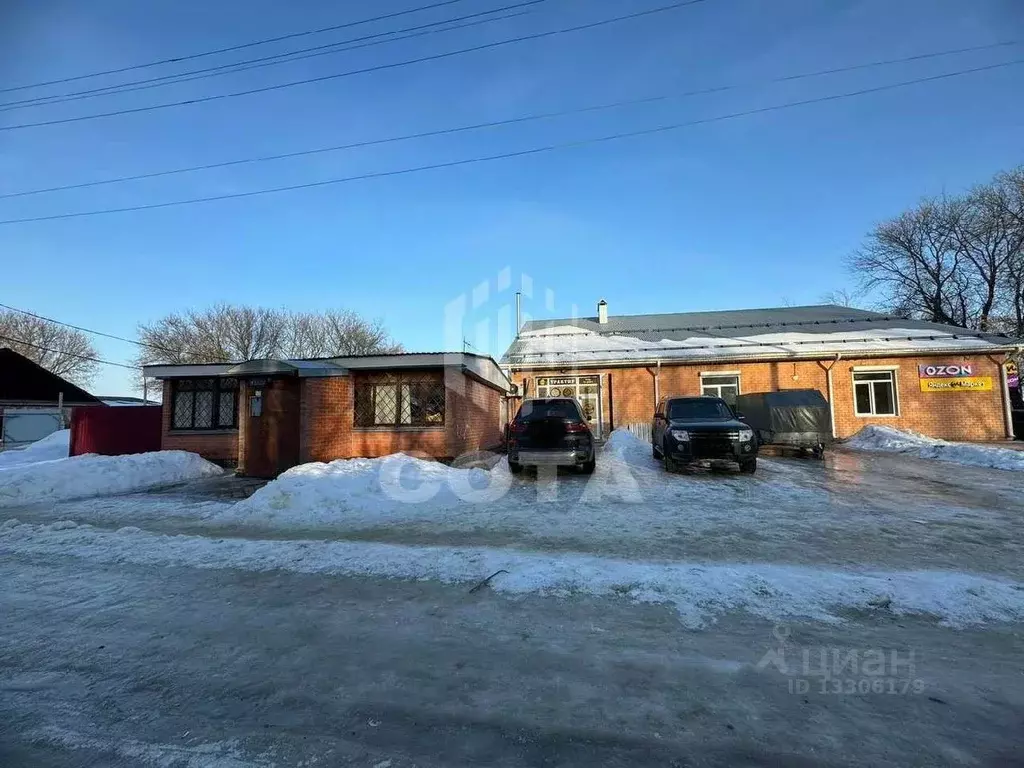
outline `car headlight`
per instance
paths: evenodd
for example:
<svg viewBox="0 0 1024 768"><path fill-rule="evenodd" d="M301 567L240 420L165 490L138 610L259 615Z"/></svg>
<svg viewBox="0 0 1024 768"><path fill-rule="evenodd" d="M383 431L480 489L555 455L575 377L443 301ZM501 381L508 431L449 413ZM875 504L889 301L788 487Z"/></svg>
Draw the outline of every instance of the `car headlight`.
<svg viewBox="0 0 1024 768"><path fill-rule="evenodd" d="M688 431L684 430L669 430L672 437L678 441L689 441L690 437Z"/></svg>
<svg viewBox="0 0 1024 768"><path fill-rule="evenodd" d="M752 429L740 429L739 432L739 440L742 442L748 442L753 440L754 434Z"/></svg>

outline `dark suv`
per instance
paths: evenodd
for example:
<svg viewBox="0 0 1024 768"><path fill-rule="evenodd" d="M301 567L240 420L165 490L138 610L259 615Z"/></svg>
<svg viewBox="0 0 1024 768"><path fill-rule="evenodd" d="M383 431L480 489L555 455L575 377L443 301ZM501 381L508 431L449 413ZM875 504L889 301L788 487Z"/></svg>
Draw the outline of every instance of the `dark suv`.
<svg viewBox="0 0 1024 768"><path fill-rule="evenodd" d="M722 398L703 397L669 397L659 403L652 423L652 446L654 458L663 459L666 470L671 471L678 466L701 464L709 466L724 463L737 463L741 472L755 473L758 447L753 431Z"/></svg>
<svg viewBox="0 0 1024 768"><path fill-rule="evenodd" d="M571 398L530 398L523 401L517 414L509 428L507 448L509 468L514 473L520 472L523 466L559 466L572 467L587 474L595 470L595 445L593 435L578 402Z"/></svg>

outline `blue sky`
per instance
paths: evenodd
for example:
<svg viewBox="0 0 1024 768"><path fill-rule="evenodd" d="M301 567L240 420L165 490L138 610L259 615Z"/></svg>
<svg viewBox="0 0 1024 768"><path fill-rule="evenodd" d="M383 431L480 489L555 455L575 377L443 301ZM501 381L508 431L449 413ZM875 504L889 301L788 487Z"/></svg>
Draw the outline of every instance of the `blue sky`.
<svg viewBox="0 0 1024 768"><path fill-rule="evenodd" d="M0 302L119 335L134 336L138 322L221 301L307 309L342 307L381 319L406 348L432 350L452 345L445 314L465 295L467 339L498 356L503 350L513 293L527 275L533 290L523 309L534 318L592 313L599 297L608 299L612 315L816 303L826 291L850 285L841 262L873 224L927 195L962 190L1024 160L1023 66L876 94L539 155L239 200L96 217L0 226ZM1014 0L777 0L708 0L695 6L598 28L395 69L238 98L114 118L0 132L0 193L377 138L605 102L728 84L751 84L726 93L297 159L0 201L0 220L228 193L486 155L702 118L1024 57L1024 45L783 84L763 82L777 76L1024 37L1024 8ZM0 12L0 88L186 54L426 4L424 0L385 0L379 3L251 2L9 1ZM657 7L669 0L547 0L527 15L495 23L159 89L0 113L0 127L183 99L361 68ZM209 66L500 7L514 0L466 0L444 9L186 63ZM128 371L105 366L91 389L106 394L129 392ZM131 345L96 337L102 357L125 361L135 353ZM0 94L0 102L60 91L56 89ZM163 66L125 75L129 79L178 71ZM113 78L61 86L75 89L120 82Z"/></svg>

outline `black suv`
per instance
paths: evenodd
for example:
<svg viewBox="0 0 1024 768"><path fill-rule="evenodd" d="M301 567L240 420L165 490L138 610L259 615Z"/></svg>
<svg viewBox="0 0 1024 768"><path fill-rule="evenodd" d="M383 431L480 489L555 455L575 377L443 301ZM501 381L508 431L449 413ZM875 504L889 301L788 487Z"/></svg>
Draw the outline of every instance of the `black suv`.
<svg viewBox="0 0 1024 768"><path fill-rule="evenodd" d="M697 464L713 465L727 462L738 464L740 472L755 473L758 447L753 431L722 398L703 397L669 397L659 403L652 424L652 446L654 458L663 460L666 470L671 471L678 466Z"/></svg>
<svg viewBox="0 0 1024 768"><path fill-rule="evenodd" d="M523 466L536 466L573 467L589 475L595 468L595 445L593 435L578 402L571 398L532 398L524 400L508 431L507 452L510 472L519 473Z"/></svg>

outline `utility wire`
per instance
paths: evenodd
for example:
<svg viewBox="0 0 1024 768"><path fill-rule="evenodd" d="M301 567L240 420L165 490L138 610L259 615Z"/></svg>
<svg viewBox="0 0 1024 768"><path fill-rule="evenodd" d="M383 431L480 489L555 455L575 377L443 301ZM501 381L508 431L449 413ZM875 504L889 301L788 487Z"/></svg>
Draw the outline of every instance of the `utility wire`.
<svg viewBox="0 0 1024 768"><path fill-rule="evenodd" d="M102 364L120 367L132 370L140 370L140 367L106 360L97 357L72 353L50 348L12 337L0 335L0 340L24 345L39 350L95 362Z"/></svg>
<svg viewBox="0 0 1024 768"><path fill-rule="evenodd" d="M541 4L549 0L528 0L515 4L396 30L381 32L294 51L195 70L74 92L32 98L0 104L0 111L10 111L143 90L199 80L326 55L466 28L524 15L520 13L498 16L494 14ZM478 20L462 24L456 24L470 19Z"/></svg>
<svg viewBox="0 0 1024 768"><path fill-rule="evenodd" d="M328 81L350 76L398 68L421 63L449 58L475 52L563 34L587 30L632 19L644 17L702 3L708 0L683 0L672 4L574 26L540 32L436 54L327 75L256 88L177 101L100 113L4 126L0 126L0 131L5 131L70 123L152 111L268 92L303 85Z"/></svg>
<svg viewBox="0 0 1024 768"><path fill-rule="evenodd" d="M198 53L168 58L124 67L46 81L0 89L0 93L5 93L66 83L153 67L166 64L177 63L249 48L261 45L334 31L374 22L386 20L418 12L455 4L464 0L443 0L443 1L356 21L263 39Z"/></svg>
<svg viewBox="0 0 1024 768"><path fill-rule="evenodd" d="M72 184L0 194L0 199L20 197L141 180L248 164L280 160L431 137L440 136L573 115L711 94L760 85L798 80L951 55L1000 46L1020 44L1008 42L985 46L981 46L928 53L902 58L877 61L784 76L763 80L700 89L670 94L652 96L568 109L537 113L506 119L388 137L285 153L239 159Z"/></svg>
<svg viewBox="0 0 1024 768"><path fill-rule="evenodd" d="M40 315L23 309L0 303L0 308L5 309L51 323L83 332L148 348L177 355L184 354L184 350L176 350L161 346L100 331L86 327L62 321L49 317ZM219 362L232 362L230 358L220 357Z"/></svg>
<svg viewBox="0 0 1024 768"><path fill-rule="evenodd" d="M540 154L559 150L593 145L630 138L660 134L685 128L808 105L828 102L901 88L928 82L935 82L955 77L1023 64L1024 58L1010 61L847 92L741 111L707 118L561 143L491 155L417 166L388 171L374 172L326 180L234 193L141 205L1 220L0 225L6 225L139 211L257 196L371 179L398 176L419 172Z"/></svg>

